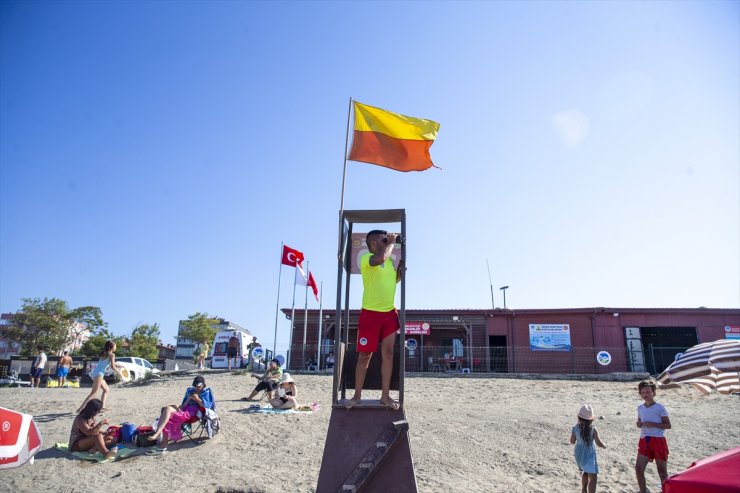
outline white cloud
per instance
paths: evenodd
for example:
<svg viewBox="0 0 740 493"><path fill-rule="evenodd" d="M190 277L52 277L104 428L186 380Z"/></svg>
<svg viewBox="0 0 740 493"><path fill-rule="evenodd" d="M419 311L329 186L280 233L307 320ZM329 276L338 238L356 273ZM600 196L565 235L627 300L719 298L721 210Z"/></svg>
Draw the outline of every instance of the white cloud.
<svg viewBox="0 0 740 493"><path fill-rule="evenodd" d="M587 117L582 113L576 110L565 110L552 115L551 121L558 135L563 143L570 149L574 149L580 145L585 139L589 132L589 122Z"/></svg>

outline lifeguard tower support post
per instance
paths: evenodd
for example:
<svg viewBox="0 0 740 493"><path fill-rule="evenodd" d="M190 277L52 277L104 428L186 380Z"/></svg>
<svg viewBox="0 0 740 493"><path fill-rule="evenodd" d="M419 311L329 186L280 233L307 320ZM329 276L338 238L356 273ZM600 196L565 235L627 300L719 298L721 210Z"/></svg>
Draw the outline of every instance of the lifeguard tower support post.
<svg viewBox="0 0 740 493"><path fill-rule="evenodd" d="M346 391L354 388L355 369L357 360L356 341L349 342L349 304L352 246L351 241L354 225L358 223L371 224L400 223L403 240L401 247L401 259L405 260L406 242L406 218L404 209L384 210L348 210L342 212L338 254L336 317L334 334L336 363L334 369L332 396L332 410L317 487L317 493L414 493L418 492L412 459L404 408L405 279L400 284L401 291L399 317L401 334L397 341L390 389L398 392L399 410L391 410L376 400L364 399L350 410L345 409ZM372 357L363 390L381 390L381 356L378 351Z"/></svg>

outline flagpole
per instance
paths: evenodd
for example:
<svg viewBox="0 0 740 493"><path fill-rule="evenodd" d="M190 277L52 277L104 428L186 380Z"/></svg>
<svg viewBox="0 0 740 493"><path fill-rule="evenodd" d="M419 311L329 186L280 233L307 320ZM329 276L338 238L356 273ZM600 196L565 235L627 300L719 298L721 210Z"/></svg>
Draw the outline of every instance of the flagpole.
<svg viewBox="0 0 740 493"><path fill-rule="evenodd" d="M353 99L350 96L349 101L348 112L346 128L346 133L344 153L343 166L342 184L341 188L340 209L339 215L340 217L340 223L341 221L344 208L344 196L345 190L347 154L348 146L349 135L350 119ZM340 225L340 237L342 232L341 229L341 223Z"/></svg>
<svg viewBox="0 0 740 493"><path fill-rule="evenodd" d="M321 369L321 361L322 339L322 328L323 316L322 312L323 292L323 280L320 284L319 307L318 337L317 350L317 370L320 371Z"/></svg>
<svg viewBox="0 0 740 493"><path fill-rule="evenodd" d="M305 290L305 295L304 318L304 330L303 335L302 356L301 363L304 368L305 366L305 350L307 338L307 305L308 295L307 297L308 289L308 278L307 280ZM310 279L309 263L307 260L307 267L306 271L307 271Z"/></svg>
<svg viewBox="0 0 740 493"><path fill-rule="evenodd" d="M296 262L296 271L294 277L293 297L292 301L290 334L289 343L289 348L288 348L286 364L285 368L288 369L290 368L290 358L292 354L292 342L294 322L295 308L296 277L298 270L298 265Z"/></svg>
<svg viewBox="0 0 740 493"><path fill-rule="evenodd" d="M277 332L278 322L279 304L280 292L281 274L282 268L282 259L284 247L284 243L281 241L280 256L280 260L278 282L278 286L276 308L274 334L273 351L272 349L273 358L275 357Z"/></svg>

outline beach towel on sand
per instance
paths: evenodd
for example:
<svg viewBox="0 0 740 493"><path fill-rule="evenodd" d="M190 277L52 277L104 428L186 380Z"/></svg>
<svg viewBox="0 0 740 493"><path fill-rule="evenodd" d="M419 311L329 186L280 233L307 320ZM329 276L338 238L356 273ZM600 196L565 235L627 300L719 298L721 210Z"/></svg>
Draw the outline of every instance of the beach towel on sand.
<svg viewBox="0 0 740 493"><path fill-rule="evenodd" d="M105 459L103 455L99 453L93 453L80 451L70 452L68 443L56 443L55 448L66 453L86 461L95 462L105 462ZM135 451L135 449L126 447L119 445L114 461L126 456Z"/></svg>
<svg viewBox="0 0 740 493"><path fill-rule="evenodd" d="M247 412L252 413L275 414L310 414L320 409L322 407L317 403L310 404L304 405L294 409L275 409L270 406L262 407L256 404L251 406L247 409Z"/></svg>

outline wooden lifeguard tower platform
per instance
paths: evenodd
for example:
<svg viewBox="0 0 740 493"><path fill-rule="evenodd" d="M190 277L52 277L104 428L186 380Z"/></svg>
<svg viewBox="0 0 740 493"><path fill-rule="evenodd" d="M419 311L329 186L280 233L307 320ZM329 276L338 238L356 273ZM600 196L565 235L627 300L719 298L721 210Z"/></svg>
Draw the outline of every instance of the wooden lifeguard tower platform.
<svg viewBox="0 0 740 493"><path fill-rule="evenodd" d="M350 410L345 408L346 390L353 390L357 358L356 341L349 341L349 300L352 263L360 260L352 258L352 235L355 224L369 224L400 223L401 234L404 240L401 246L401 259L405 260L406 218L404 209L343 211L340 220L341 233L339 238L335 335L335 363L332 396L332 409L316 493L414 493L418 492L408 435L408 423L405 416L404 399L405 280L398 284L401 290L399 316L401 335L397 339L390 391L398 391L399 410L391 410L376 400L364 399ZM363 390L381 390L381 356L378 351L371 358Z"/></svg>

